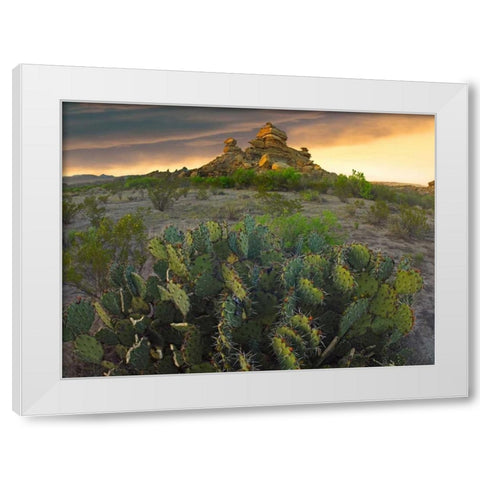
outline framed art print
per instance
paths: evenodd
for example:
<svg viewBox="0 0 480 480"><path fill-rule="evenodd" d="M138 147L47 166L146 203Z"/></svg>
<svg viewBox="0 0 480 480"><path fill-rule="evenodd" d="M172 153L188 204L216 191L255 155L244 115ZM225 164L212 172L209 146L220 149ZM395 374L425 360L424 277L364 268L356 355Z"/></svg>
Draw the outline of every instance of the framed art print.
<svg viewBox="0 0 480 480"><path fill-rule="evenodd" d="M22 65L14 69L14 373L14 410L21 415L92 413L450 397L468 396L467 227L467 86L460 84Z"/></svg>

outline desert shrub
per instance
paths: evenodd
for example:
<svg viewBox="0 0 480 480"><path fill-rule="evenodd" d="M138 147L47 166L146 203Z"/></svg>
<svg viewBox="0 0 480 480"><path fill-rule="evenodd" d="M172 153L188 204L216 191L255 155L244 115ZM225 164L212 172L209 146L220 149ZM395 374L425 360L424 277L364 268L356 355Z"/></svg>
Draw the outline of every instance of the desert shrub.
<svg viewBox="0 0 480 480"><path fill-rule="evenodd" d="M82 209L82 205L78 204L69 197L65 195L62 200L62 221L63 225L71 224L74 218Z"/></svg>
<svg viewBox="0 0 480 480"><path fill-rule="evenodd" d="M147 189L153 186L157 183L157 177L141 176L135 176L133 177L129 177L125 179L123 187L125 189Z"/></svg>
<svg viewBox="0 0 480 480"><path fill-rule="evenodd" d="M215 179L211 179L211 184L212 184L221 188L232 188L236 185L234 179L228 176L220 176Z"/></svg>
<svg viewBox="0 0 480 480"><path fill-rule="evenodd" d="M256 196L260 203L260 208L270 215L289 215L301 211L303 207L301 201L297 199L289 199L280 193L274 192L259 192Z"/></svg>
<svg viewBox="0 0 480 480"><path fill-rule="evenodd" d="M310 202L313 201L317 201L321 199L319 192L315 190L305 190L300 193L302 200Z"/></svg>
<svg viewBox="0 0 480 480"><path fill-rule="evenodd" d="M301 180L301 173L291 167L280 170L269 170L259 173L255 178L255 184L260 192L265 191L283 191L298 190L301 185L300 178Z"/></svg>
<svg viewBox="0 0 480 480"><path fill-rule="evenodd" d="M248 217L235 229L211 221L185 233L170 228L169 233L151 240L149 248L153 258L155 275L145 278L128 267L114 265L110 271L108 291L94 304L87 301L75 302L66 308L63 320L63 340L72 344L77 365L88 365L93 375L163 374L290 369L363 367L398 363L396 342L412 330L415 318L411 305L423 282L422 277L405 262L400 262L396 271L392 259L361 244L329 246L316 231L311 232L304 255L282 247L283 241L269 228ZM300 233L293 243L301 243L304 234Z"/></svg>
<svg viewBox="0 0 480 480"><path fill-rule="evenodd" d="M387 202L396 203L397 201L397 193L394 188L385 185L377 184L373 184L371 191L372 198L375 200L382 200Z"/></svg>
<svg viewBox="0 0 480 480"><path fill-rule="evenodd" d="M118 196L119 200L122 200L124 191L126 189L125 184L125 180L123 179L119 179L104 185L104 189L110 192L110 194L114 195L116 194Z"/></svg>
<svg viewBox="0 0 480 480"><path fill-rule="evenodd" d="M418 201L418 205L427 210L434 210L435 203L435 199L434 195L430 194L423 194L425 195L420 195L420 197Z"/></svg>
<svg viewBox="0 0 480 480"><path fill-rule="evenodd" d="M352 174L348 178L349 183L351 187L352 194L356 197L360 197L366 199L372 199L371 191L372 187L371 183L366 180L363 173L352 169Z"/></svg>
<svg viewBox="0 0 480 480"><path fill-rule="evenodd" d="M198 200L207 200L210 196L210 194L207 186L202 186L198 188L196 192L195 197Z"/></svg>
<svg viewBox="0 0 480 480"><path fill-rule="evenodd" d="M425 255L421 252L417 252L412 254L408 254L405 256L412 265L417 268L421 267L425 260Z"/></svg>
<svg viewBox="0 0 480 480"><path fill-rule="evenodd" d="M372 224L377 225L381 224L387 221L390 214L390 209L387 203L383 200L376 200L374 204L370 206L370 210L367 214L367 221Z"/></svg>
<svg viewBox="0 0 480 480"><path fill-rule="evenodd" d="M383 200L392 203L410 206L419 206L425 209L434 209L434 195L430 193L423 193L410 188L403 188L401 189L379 184L373 184L371 194L374 200Z"/></svg>
<svg viewBox="0 0 480 480"><path fill-rule="evenodd" d="M402 237L411 237L422 238L431 230L427 220L426 212L421 208L416 206L412 207L405 206L401 206L399 214L392 217L390 228L391 232Z"/></svg>
<svg viewBox="0 0 480 480"><path fill-rule="evenodd" d="M298 213L291 215L285 216L265 215L257 218L258 222L263 225L267 225L282 242L285 248L291 248L297 245L297 241L300 237L306 239L313 233L320 235L328 244L336 244L340 242L342 238L339 232L341 227L335 214L328 210L324 210L320 216L316 217L308 217Z"/></svg>
<svg viewBox="0 0 480 480"><path fill-rule="evenodd" d="M347 203L344 208L345 213L350 217L354 217L356 214L358 209L364 206L364 201L359 199L355 199L352 203Z"/></svg>
<svg viewBox="0 0 480 480"><path fill-rule="evenodd" d="M332 181L327 177L320 177L316 174L308 175L310 174L303 174L300 179L299 184L300 189L305 190L312 190L318 193L327 193L328 189L332 187Z"/></svg>
<svg viewBox="0 0 480 480"><path fill-rule="evenodd" d="M240 219L244 215L244 210L241 205L236 202L225 202L218 208L216 217L230 221L236 221Z"/></svg>
<svg viewBox="0 0 480 480"><path fill-rule="evenodd" d="M234 182L236 187L242 188L249 187L254 185L257 175L254 169L246 169L240 168L235 170L231 176L231 177Z"/></svg>
<svg viewBox="0 0 480 480"><path fill-rule="evenodd" d="M334 192L337 197L342 201L345 202L348 197L352 196L352 192L348 181L348 177L343 174L339 174L336 179L333 186Z"/></svg>
<svg viewBox="0 0 480 480"><path fill-rule="evenodd" d="M352 170L352 174L348 177L342 173L338 175L333 185L335 195L342 201L346 201L347 198L352 197L360 197L366 199L372 198L372 184L366 180L364 174L355 170Z"/></svg>
<svg viewBox="0 0 480 480"><path fill-rule="evenodd" d="M149 198L154 208L162 212L168 208L180 197L182 193L180 189L182 182L178 177L171 173L165 172L160 176L155 178L155 181L150 184L147 190Z"/></svg>
<svg viewBox="0 0 480 480"><path fill-rule="evenodd" d="M82 206L82 213L86 216L90 223L94 227L99 227L100 223L104 217L107 209L103 206L106 201L102 202L101 200L107 198L108 200L108 196L105 196L101 199L94 196L89 196L84 199Z"/></svg>
<svg viewBox="0 0 480 480"><path fill-rule="evenodd" d="M229 176L207 177L202 177L196 176L189 179L191 186L199 186L204 185L210 187L225 188L231 188L235 187L235 182L233 178Z"/></svg>
<svg viewBox="0 0 480 480"><path fill-rule="evenodd" d="M357 210L357 206L353 203L347 203L344 208L345 213L350 217L354 217L356 214Z"/></svg>
<svg viewBox="0 0 480 480"><path fill-rule="evenodd" d="M69 248L64 249L64 281L73 283L85 291L94 294L100 292L108 286L108 272L110 265L114 262L128 262L138 267L144 263L145 257L146 228L141 213L126 214L116 222L108 218L103 218L97 227L93 226L83 232L72 232Z"/></svg>

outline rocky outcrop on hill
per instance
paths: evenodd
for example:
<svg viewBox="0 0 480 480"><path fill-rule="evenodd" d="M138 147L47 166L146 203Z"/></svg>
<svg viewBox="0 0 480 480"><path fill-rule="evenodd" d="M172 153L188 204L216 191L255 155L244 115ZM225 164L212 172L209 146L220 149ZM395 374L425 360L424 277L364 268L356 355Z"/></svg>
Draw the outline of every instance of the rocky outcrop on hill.
<svg viewBox="0 0 480 480"><path fill-rule="evenodd" d="M237 145L237 141L233 138L227 138L224 142L224 153L191 174L207 177L212 176L229 175L238 168L253 169L257 171L274 170L279 170L291 167L305 173L316 172L320 173L325 171L311 160L311 155L306 147L297 150L287 145L287 136L285 132L268 121L259 131L254 139L249 142L251 146L243 150Z"/></svg>

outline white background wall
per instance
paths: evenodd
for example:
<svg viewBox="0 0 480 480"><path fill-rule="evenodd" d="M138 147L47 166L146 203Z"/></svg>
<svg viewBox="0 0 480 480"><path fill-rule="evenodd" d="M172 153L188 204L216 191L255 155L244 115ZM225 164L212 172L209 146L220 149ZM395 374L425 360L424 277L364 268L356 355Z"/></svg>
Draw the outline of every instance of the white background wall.
<svg viewBox="0 0 480 480"><path fill-rule="evenodd" d="M2 152L2 256L2 331L1 364L4 372L0 411L1 467L8 478L159 478L172 474L179 478L277 479L284 478L390 478L476 478L479 470L478 457L479 413L477 354L473 351L478 343L477 310L474 300L478 290L473 271L478 268L478 255L471 251L471 398L464 400L452 400L197 412L22 419L11 412L10 383L11 285L9 272L11 244L8 229L11 217L11 69L18 63L33 63L305 75L410 80L466 82L470 84L471 245L478 239L478 196L472 186L480 183L476 161L478 94L480 76L478 56L478 20L473 1L435 2L403 0L399 3L367 0L316 2L298 1L195 1L189 2L131 1L16 1L3 4L0 25L0 133Z"/></svg>

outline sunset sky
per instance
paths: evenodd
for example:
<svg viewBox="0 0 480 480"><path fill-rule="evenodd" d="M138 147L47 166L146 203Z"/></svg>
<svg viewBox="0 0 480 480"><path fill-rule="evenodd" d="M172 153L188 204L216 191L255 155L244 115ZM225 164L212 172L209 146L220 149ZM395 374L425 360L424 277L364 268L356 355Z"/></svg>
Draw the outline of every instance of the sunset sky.
<svg viewBox="0 0 480 480"><path fill-rule="evenodd" d="M142 174L157 170L200 167L222 153L224 140L228 137L236 138L240 147L245 149L261 127L268 121L285 131L288 136L287 144L293 148L308 147L314 161L327 171L350 174L353 169L363 172L368 180L425 184L434 179L435 141L434 116L413 115L275 110L104 104L64 102L63 107L63 175L88 174L104 174L117 175Z"/></svg>

